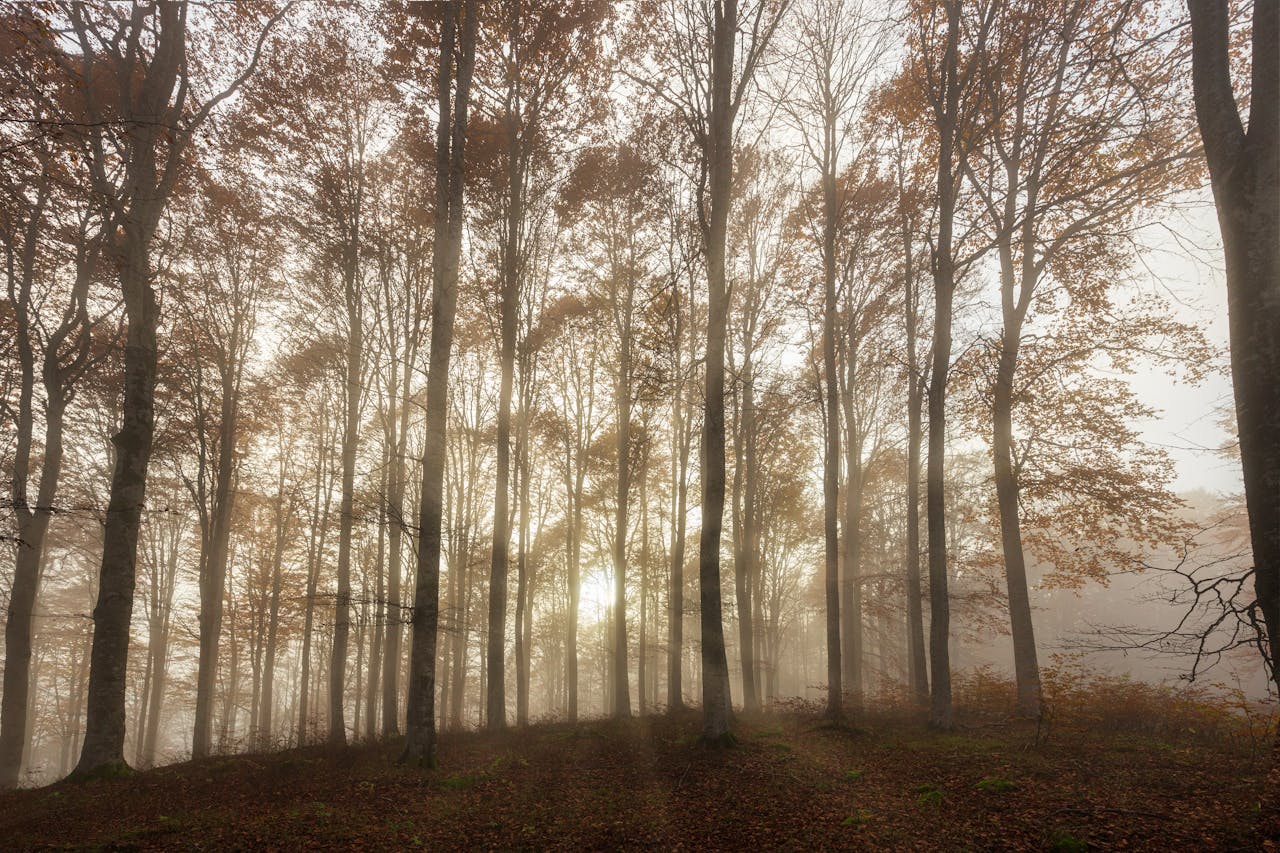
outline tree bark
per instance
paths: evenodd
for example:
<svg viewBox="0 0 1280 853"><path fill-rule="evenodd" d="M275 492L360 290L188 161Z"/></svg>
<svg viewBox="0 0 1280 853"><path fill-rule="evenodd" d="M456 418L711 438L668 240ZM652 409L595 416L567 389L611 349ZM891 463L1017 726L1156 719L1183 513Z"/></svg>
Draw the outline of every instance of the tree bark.
<svg viewBox="0 0 1280 853"><path fill-rule="evenodd" d="M709 214L704 232L708 286L708 321L704 399L702 494L702 524L699 553L700 616L702 644L703 739L720 744L730 738L731 701L723 625L720 568L720 553L725 497L725 346L727 323L726 241L733 165L733 80L735 41L738 22L736 0L725 0L715 14L712 51L711 96L707 158L709 189Z"/></svg>
<svg viewBox="0 0 1280 853"><path fill-rule="evenodd" d="M953 726L949 648L950 620L948 585L948 562L944 490L946 433L946 390L951 358L953 301L955 285L953 235L958 179L955 164L957 122L960 108L960 91L958 62L962 4L957 0L946 2L947 28L941 72L942 90L935 116L939 138L937 179L937 240L932 259L935 310L932 361L928 402L928 450L926 498L929 563L930 606L931 724L947 730Z"/></svg>
<svg viewBox="0 0 1280 853"><path fill-rule="evenodd" d="M825 425L823 496L824 520L824 582L826 613L827 687L827 715L834 720L843 717L843 668L841 640L841 607L839 577L840 554L838 520L840 448L840 386L837 368L835 336L837 311L835 242L838 213L834 173L827 169L823 177L824 215L823 234L823 275L824 299L822 337Z"/></svg>
<svg viewBox="0 0 1280 853"><path fill-rule="evenodd" d="M1227 0L1190 0L1194 100L1222 236L1226 270L1232 378L1254 564L1255 591L1265 630L1264 655L1274 685L1280 689L1280 385L1275 381L1280 372L1280 211L1276 208L1280 190L1280 4L1274 0L1256 0L1253 7L1252 74L1248 128L1242 124L1232 86L1229 11Z"/></svg>
<svg viewBox="0 0 1280 853"><path fill-rule="evenodd" d="M921 575L920 508L920 465L924 393L917 348L918 326L918 307L911 231L904 218L902 233L905 264L904 279L906 290L904 301L908 381L908 415L906 541L908 674L912 690L917 701L924 706L929 701L929 679L925 653Z"/></svg>
<svg viewBox="0 0 1280 853"><path fill-rule="evenodd" d="M457 287L463 220L464 150L477 28L477 0L450 0L444 5L441 29L440 59L436 90L438 104L432 314L425 425L426 431L419 516L420 538L414 606L404 762L427 766L436 764L435 686L443 498L443 473L447 449L448 375L457 298ZM458 14L462 16L462 38L456 56L454 46ZM456 97L451 98L456 80Z"/></svg>
<svg viewBox="0 0 1280 853"><path fill-rule="evenodd" d="M672 456L673 495L672 538L668 618L668 695L667 702L669 711L684 709L683 677L684 566L686 545L687 523L688 466L691 448L690 431L686 423L687 414L684 408L684 380L681 354L684 343L684 309L680 302L678 286L673 295L673 309L675 313L675 328L673 338L676 383L673 397L672 420L673 451Z"/></svg>

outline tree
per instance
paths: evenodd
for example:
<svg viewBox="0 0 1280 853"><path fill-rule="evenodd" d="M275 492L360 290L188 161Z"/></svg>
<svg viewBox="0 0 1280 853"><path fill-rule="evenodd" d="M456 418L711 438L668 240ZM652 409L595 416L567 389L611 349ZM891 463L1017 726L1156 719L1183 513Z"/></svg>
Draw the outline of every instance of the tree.
<svg viewBox="0 0 1280 853"><path fill-rule="evenodd" d="M651 285L650 262L655 250L653 230L655 211L648 201L653 195L655 176L653 165L635 144L622 144L581 154L567 189L565 207L574 211L587 246L592 247L582 268L599 290L597 298L607 309L616 350L613 383L616 491L612 552L614 593L613 616L612 708L614 716L627 717L631 715L626 604L630 491L637 451L633 437L633 409L637 403L641 354L637 351L643 304Z"/></svg>
<svg viewBox="0 0 1280 853"><path fill-rule="evenodd" d="M435 766L435 686L443 491L448 406L448 374L457 298L457 287L464 209L465 146L472 74L474 68L478 10L475 0L450 0L431 12L439 21L439 60L435 91L437 106L432 309L426 412L426 432L420 501L417 582L414 599L405 747L401 761L427 766Z"/></svg>
<svg viewBox="0 0 1280 853"><path fill-rule="evenodd" d="M184 315L178 338L191 349L182 360L188 378L197 466L194 477L183 476L197 508L200 525L200 647L192 750L195 758L211 754L212 722L228 558L242 445L241 426L242 391L260 303L275 261L268 220L261 215L262 205L242 179L219 183L207 173L197 176L201 191L189 214L195 222L186 251L193 265L178 288L177 304Z"/></svg>
<svg viewBox="0 0 1280 853"><path fill-rule="evenodd" d="M960 259L955 225L963 179L963 165L969 149L975 142L980 123L973 109L973 90L980 86L985 47L998 3L990 2L969 7L958 0L922 0L913 7L915 56L909 74L922 103L923 120L934 138L929 141L936 151L935 220L931 260L934 295L933 345L928 394L928 454L926 492L930 601L931 723L943 729L953 726L949 653L950 624L944 482L946 445L946 396L951 357L954 295L959 277L976 256Z"/></svg>
<svg viewBox="0 0 1280 853"><path fill-rule="evenodd" d="M119 271L118 279L127 319L122 424L113 441L116 451L105 530L91 659L86 736L76 773L84 775L124 764L125 676L133 598L138 533L154 430L154 396L159 308L152 279L151 245L161 217L181 173L183 156L193 135L218 104L239 88L255 69L269 33L290 6L280 7L260 30L250 56L227 88L199 103L192 94L191 65L187 60L187 4L130 5L129 14L70 2L58 7L69 23L79 54L58 60L84 92L86 122L79 126L97 200L106 208L109 232L118 236L106 250Z"/></svg>
<svg viewBox="0 0 1280 853"><path fill-rule="evenodd" d="M656 48L665 65L675 73L675 79L654 92L677 111L696 151L698 210L708 289L708 309L702 425L702 525L700 535L699 568L704 740L724 744L730 737L731 703L721 604L720 552L725 498L725 346L728 306L725 262L734 160L734 136L740 110L788 3L760 0L740 16L737 0L669 0L664 23L671 28ZM737 61L739 29L747 33L740 66Z"/></svg>
<svg viewBox="0 0 1280 853"><path fill-rule="evenodd" d="M19 376L15 407L6 396L0 408L15 430L9 494L16 519L15 568L5 621L5 655L3 697L0 707L0 788L15 786L19 781L29 719L33 620L48 528L56 507L63 460L63 422L78 385L95 364L91 342L95 324L89 313L89 288L98 271L105 220L91 195L60 188L85 177L77 168L72 147L51 132L60 120L82 114L69 78L56 68L50 25L34 9L16 13L3 30L7 86L21 96L12 98L24 118L40 129L33 139L8 145L0 218L5 266L5 325L11 327ZM43 422L43 440L36 435L41 414ZM66 245L58 245L63 226L67 235ZM32 70L26 75L17 70L25 65Z"/></svg>
<svg viewBox="0 0 1280 853"><path fill-rule="evenodd" d="M1189 0L1192 40L1192 73L1195 107L1221 231L1226 269L1233 387L1254 563L1254 586L1267 637L1266 655L1273 682L1280 688L1280 535L1280 393L1274 380L1280 368L1280 214L1275 201L1280 194L1280 4L1274 0L1258 0L1253 4L1248 128L1243 123L1232 78L1231 26L1228 0Z"/></svg>
<svg viewBox="0 0 1280 853"><path fill-rule="evenodd" d="M988 45L991 70L983 86L981 107L992 128L963 161L999 261L1001 328L990 410L996 491L1008 592L1019 708L1025 715L1039 714L1040 684L1019 508L1019 477L1014 418L1020 354L1027 326L1036 315L1058 310L1107 314L1105 291L1125 259L1137 208L1150 205L1188 183L1187 150L1180 116L1164 105L1176 103L1170 91L1177 81L1162 60L1168 39L1137 40L1146 20L1141 4L1080 2L1042 4L1033 0L1006 0L999 5ZM1147 303L1143 312L1153 316L1156 305Z"/></svg>
<svg viewBox="0 0 1280 853"><path fill-rule="evenodd" d="M850 607L853 590L846 581L847 590L841 601L838 509L840 472L840 392L836 358L837 280L841 263L838 233L844 195L837 191L843 156L856 163L862 151L850 151L850 145L865 146L865 141L854 137L860 112L873 86L875 71L885 52L887 29L860 0L823 0L796 18L795 48L791 51L798 81L793 91L785 92L785 108L802 135L807 162L816 172L821 194L821 220L817 241L821 257L823 290L822 335L824 447L823 492L828 648L827 713L834 718L842 715L842 694L854 665L851 630L853 614L840 612ZM840 642L844 623L845 643Z"/></svg>

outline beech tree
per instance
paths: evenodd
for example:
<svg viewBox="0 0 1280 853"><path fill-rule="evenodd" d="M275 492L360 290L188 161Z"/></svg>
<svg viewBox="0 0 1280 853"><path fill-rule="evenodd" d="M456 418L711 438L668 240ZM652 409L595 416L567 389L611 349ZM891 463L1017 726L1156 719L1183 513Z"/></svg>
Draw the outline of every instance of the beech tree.
<svg viewBox="0 0 1280 853"><path fill-rule="evenodd" d="M1250 39L1249 120L1245 127L1236 90L1244 81L1233 83L1230 4L1224 0L1189 0L1192 41L1191 59L1195 108L1218 216L1225 258L1236 415L1254 561L1254 586L1267 637L1264 649L1274 683L1280 684L1280 521L1280 398L1273 379L1280 364L1280 314L1275 293L1280 277L1280 225L1275 200L1280 193L1280 20L1280 2L1261 0L1253 5Z"/></svg>
<svg viewBox="0 0 1280 853"><path fill-rule="evenodd" d="M256 67L265 40L288 6L276 11L261 29L248 58L226 89L202 99L193 90L192 65L186 61L189 6L182 4L132 5L127 9L100 9L69 3L57 6L73 32L78 54L57 59L85 96L85 123L79 126L96 200L105 207L109 232L119 236L105 251L116 265L127 321L122 425L114 440L116 453L104 539L88 690L87 728L77 773L87 774L123 765L125 722L124 699L129 620L132 611L138 533L153 435L158 306L152 281L151 242L181 172L182 159L193 134L217 106L243 84ZM124 169L115 169L109 158L119 158Z"/></svg>
<svg viewBox="0 0 1280 853"><path fill-rule="evenodd" d="M426 395L426 443L423 456L416 591L414 599L405 747L401 761L434 767L436 743L435 686L443 491L448 405L448 374L457 299L458 269L462 235L465 164L464 156L472 74L474 68L478 9L474 0L443 3L438 10L439 61L435 92L437 106L435 190L430 351Z"/></svg>
<svg viewBox="0 0 1280 853"><path fill-rule="evenodd" d="M693 144L696 154L698 210L708 289L708 317L702 435L702 523L699 552L700 615L702 632L702 685L705 740L715 743L729 740L731 704L720 591L720 556L725 494L725 391L724 358L728 303L725 258L735 149L734 138L740 110L788 3L763 1L753 4L740 15L737 0L716 0L710 3L672 1L653 9L642 3L641 13L660 18L670 30L655 48L659 58L674 74L674 79L654 89L656 95L676 111ZM738 28L749 33L738 61Z"/></svg>
<svg viewBox="0 0 1280 853"><path fill-rule="evenodd" d="M15 568L5 620L5 670L0 714L0 787L14 787L20 779L29 718L33 619L48 529L57 504L63 462L64 420L77 388L96 363L91 340L98 320L90 303L90 286L99 275L106 219L95 199L75 186L86 178L77 165L75 147L54 131L62 122L82 116L82 106L69 77L60 69L50 24L34 9L17 11L4 43L6 66L4 81L24 122L36 130L30 140L9 140L0 215L6 286L4 306L6 331L12 335L17 374L16 403L7 393L0 404L14 429L9 495L15 515ZM63 238L60 220L70 217Z"/></svg>

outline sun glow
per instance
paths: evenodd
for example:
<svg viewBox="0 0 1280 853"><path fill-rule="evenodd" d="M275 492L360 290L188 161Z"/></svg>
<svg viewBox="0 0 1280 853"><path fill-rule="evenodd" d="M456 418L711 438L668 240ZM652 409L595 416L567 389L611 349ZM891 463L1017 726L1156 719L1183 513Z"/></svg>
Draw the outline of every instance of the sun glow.
<svg viewBox="0 0 1280 853"><path fill-rule="evenodd" d="M580 584L579 627L597 623L606 620L609 614L614 595L612 573L608 567L597 567L584 570Z"/></svg>

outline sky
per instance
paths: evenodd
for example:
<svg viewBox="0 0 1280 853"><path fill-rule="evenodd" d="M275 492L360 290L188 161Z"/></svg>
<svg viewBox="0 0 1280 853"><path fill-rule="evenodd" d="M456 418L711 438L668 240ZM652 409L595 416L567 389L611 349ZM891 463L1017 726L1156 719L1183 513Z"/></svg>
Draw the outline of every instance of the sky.
<svg viewBox="0 0 1280 853"><path fill-rule="evenodd" d="M1157 415L1139 424L1147 441L1167 450L1177 466L1173 490L1183 492L1200 489L1227 494L1243 492L1240 464L1224 456L1219 449L1233 437L1222 420L1232 401L1231 381L1227 370L1228 332L1225 280L1219 234L1208 189L1188 195L1186 202L1143 229L1141 237L1147 248L1142 261L1150 272L1149 276L1175 304L1178 319L1203 328L1211 344L1220 349L1220 369L1213 371L1198 387L1174 381L1162 371L1154 368L1134 376L1130 382L1141 400L1157 410Z"/></svg>

